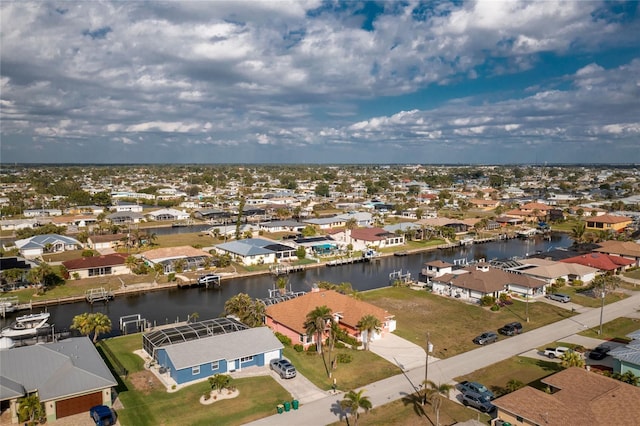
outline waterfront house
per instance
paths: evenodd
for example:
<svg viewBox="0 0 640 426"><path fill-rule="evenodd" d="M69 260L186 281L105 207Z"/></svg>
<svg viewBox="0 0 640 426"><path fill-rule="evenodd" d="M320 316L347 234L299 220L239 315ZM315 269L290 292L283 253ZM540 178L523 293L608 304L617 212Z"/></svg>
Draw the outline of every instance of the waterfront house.
<svg viewBox="0 0 640 426"><path fill-rule="evenodd" d="M605 215L585 218L586 225L585 226L585 230L606 231L622 232L627 227L632 224L633 220L631 218L623 216L617 216L606 214Z"/></svg>
<svg viewBox="0 0 640 426"><path fill-rule="evenodd" d="M124 224L131 224L140 223L144 219L144 215L140 213L134 212L116 212L106 216L105 219L109 221L113 224L123 225Z"/></svg>
<svg viewBox="0 0 640 426"><path fill-rule="evenodd" d="M499 297L501 293L511 292L530 297L545 295L545 282L523 275L509 272L491 266L485 263L481 263L456 270L451 273L432 278L432 287L435 294L450 296L469 301L478 301L485 296Z"/></svg>
<svg viewBox="0 0 640 426"><path fill-rule="evenodd" d="M311 218L302 220L303 223L314 226L322 230L328 230L328 229L345 227L348 219L342 216L333 216L335 217L323 218Z"/></svg>
<svg viewBox="0 0 640 426"><path fill-rule="evenodd" d="M597 268L575 263L567 263L547 259L533 258L527 258L516 261L509 261L512 265L505 269L510 272L519 273L529 276L536 279L545 281L545 283L550 285L556 283L557 279L561 279L568 283L572 283L576 281L580 281L584 284L588 284L596 277L599 272Z"/></svg>
<svg viewBox="0 0 640 426"><path fill-rule="evenodd" d="M71 237L55 234L45 234L43 235L36 235L32 237L15 241L15 245L19 250L21 255L26 258L31 259L41 256L46 253L54 253L79 249L83 246L79 241Z"/></svg>
<svg viewBox="0 0 640 426"><path fill-rule="evenodd" d="M217 318L169 328L164 328L143 334L143 349L161 368L162 373L169 377L178 385L208 378L216 374L224 374L253 367L268 366L270 361L281 357L283 346L268 327L251 328L232 318Z"/></svg>
<svg viewBox="0 0 640 426"><path fill-rule="evenodd" d="M513 425L586 425L595 426L636 424L640 416L640 388L581 368L572 367L542 379L542 383L548 387L548 392L527 386L491 401L497 408L496 417Z"/></svg>
<svg viewBox="0 0 640 426"><path fill-rule="evenodd" d="M126 243L129 238L128 234L119 233L121 234L116 234L94 235L89 236L86 244L88 248L98 251L115 249L122 244Z"/></svg>
<svg viewBox="0 0 640 426"><path fill-rule="evenodd" d="M176 247L170 247L162 248L146 251L141 254L143 260L147 262L152 268L157 264L162 265L164 272L167 273L176 272L175 264L179 261L184 263L183 270L189 270L202 269L207 258L213 257L206 251L189 246L178 246Z"/></svg>
<svg viewBox="0 0 640 426"><path fill-rule="evenodd" d="M404 235L387 231L384 229L376 227L369 228L358 228L346 231L347 235L346 242L352 244L355 250L363 250L369 248L382 248L403 245L405 241Z"/></svg>
<svg viewBox="0 0 640 426"><path fill-rule="evenodd" d="M63 340L59 342L17 347L6 350L0 350L0 406L3 410L10 410L11 423L18 424L19 398L36 393L45 408L47 423L69 416L81 413L88 413L89 409L96 405L112 405L112 387L117 386L117 382L99 354L94 345L88 337L78 337Z"/></svg>
<svg viewBox="0 0 640 426"><path fill-rule="evenodd" d="M190 214L184 211L179 211L181 210L166 208L168 209L161 209L150 212L145 215L155 221L169 221L186 220L190 218Z"/></svg>
<svg viewBox="0 0 640 426"><path fill-rule="evenodd" d="M292 258L296 258L296 248L274 241L258 238L251 238L219 244L213 247L218 253L230 255L234 260L247 265L269 264L274 263L280 260L287 260Z"/></svg>
<svg viewBox="0 0 640 426"><path fill-rule="evenodd" d="M316 335L309 336L304 327L306 315L317 307L326 306L331 310L334 321L351 336L362 342L363 336L357 328L358 322L366 315L376 316L382 325L380 332L373 335L372 340L380 338L396 329L395 316L383 309L368 303L332 290L316 290L298 297L272 305L267 306L265 322L270 328L291 338L294 344L300 344L306 348L316 344Z"/></svg>
<svg viewBox="0 0 640 426"><path fill-rule="evenodd" d="M423 267L421 271L421 275L425 277L429 280L439 277L446 274L451 274L453 270L454 265L444 261L440 260L433 260L435 261L426 262Z"/></svg>
<svg viewBox="0 0 640 426"><path fill-rule="evenodd" d="M109 207L109 210L119 213L125 213L123 212L134 213L143 213L143 206L135 203L122 202L118 202L118 203Z"/></svg>
<svg viewBox="0 0 640 426"><path fill-rule="evenodd" d="M127 274L131 273L130 269L125 265L126 255L118 253L110 254L70 260L61 263L68 271L71 277L75 277L76 273L78 278L88 278L100 276Z"/></svg>
<svg viewBox="0 0 640 426"><path fill-rule="evenodd" d="M298 233L302 231L306 226L305 224L294 220L279 220L275 221L264 222L258 223L258 229L264 231L272 233L279 232L293 232Z"/></svg>

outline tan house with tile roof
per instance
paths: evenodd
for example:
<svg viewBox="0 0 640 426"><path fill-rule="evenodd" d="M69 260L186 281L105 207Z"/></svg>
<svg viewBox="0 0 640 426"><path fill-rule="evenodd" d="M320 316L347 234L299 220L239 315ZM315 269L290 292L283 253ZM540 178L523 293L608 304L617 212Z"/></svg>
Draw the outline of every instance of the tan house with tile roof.
<svg viewBox="0 0 640 426"><path fill-rule="evenodd" d="M491 401L497 408L497 417L514 425L548 425L581 426L630 425L637 424L640 417L640 388L584 369L573 367L540 380L550 387L551 394L528 386Z"/></svg>
<svg viewBox="0 0 640 426"><path fill-rule="evenodd" d="M332 290L320 290L311 292L293 299L278 303L267 307L265 321L266 325L275 331L284 334L292 339L293 344L301 344L306 348L316 343L314 335L308 336L304 326L307 314L317 307L326 306L331 309L334 320L338 322L339 326L351 336L362 342L362 337L356 325L365 315L373 315L379 319L382 324L382 330L374 336L372 341L396 330L396 323L394 315L383 309L368 303Z"/></svg>
<svg viewBox="0 0 640 426"><path fill-rule="evenodd" d="M586 225L584 229L590 230L603 231L607 231L611 230L617 232L621 232L632 223L632 219L628 217L611 215L605 214L606 215L585 218Z"/></svg>

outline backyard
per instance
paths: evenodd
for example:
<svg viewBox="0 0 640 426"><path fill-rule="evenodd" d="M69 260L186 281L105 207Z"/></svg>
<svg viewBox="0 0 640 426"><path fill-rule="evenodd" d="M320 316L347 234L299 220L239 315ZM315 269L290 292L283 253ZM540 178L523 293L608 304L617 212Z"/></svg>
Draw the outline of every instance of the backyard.
<svg viewBox="0 0 640 426"><path fill-rule="evenodd" d="M135 334L101 341L98 346L102 353L115 370L124 367L128 373L125 377L118 378L119 385L116 390L124 408L117 410L119 421L124 425L142 426L147 425L238 425L276 413L276 405L291 398L290 394L269 376L233 379L231 385L237 388L240 392L237 398L221 400L209 405L200 405L199 398L203 393L210 390L209 382L200 382L171 393L150 373L144 369L143 362L133 351L141 348L141 334Z"/></svg>

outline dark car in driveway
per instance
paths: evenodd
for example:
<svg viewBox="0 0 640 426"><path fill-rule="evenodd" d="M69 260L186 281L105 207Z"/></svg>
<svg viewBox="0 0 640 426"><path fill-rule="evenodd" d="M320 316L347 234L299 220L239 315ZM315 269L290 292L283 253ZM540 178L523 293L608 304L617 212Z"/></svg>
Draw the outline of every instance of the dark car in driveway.
<svg viewBox="0 0 640 426"><path fill-rule="evenodd" d="M89 413L92 420L94 421L96 426L110 426L116 424L116 419L114 414L111 408L107 406L103 405L98 405L91 408Z"/></svg>
<svg viewBox="0 0 640 426"><path fill-rule="evenodd" d="M608 354L612 348L608 345L602 344L595 348L589 352L589 358L593 360L601 360L605 358Z"/></svg>
<svg viewBox="0 0 640 426"><path fill-rule="evenodd" d="M480 383L476 382L468 381L461 381L456 385L456 389L460 391L462 394L471 393L475 393L485 397L486 400L490 401L495 397L494 393L485 386Z"/></svg>
<svg viewBox="0 0 640 426"><path fill-rule="evenodd" d="M464 406L470 406L484 413L488 413L494 410L495 406L482 395L478 394L474 392L468 392L461 395L461 401Z"/></svg>
<svg viewBox="0 0 640 426"><path fill-rule="evenodd" d="M496 342L498 340L498 336L495 332L489 331L490 332L485 332L478 336L473 339L473 342L476 344L483 345Z"/></svg>
<svg viewBox="0 0 640 426"><path fill-rule="evenodd" d="M513 322L506 324L498 330L499 333L504 335L511 336L521 333L523 328L521 323L519 322Z"/></svg>

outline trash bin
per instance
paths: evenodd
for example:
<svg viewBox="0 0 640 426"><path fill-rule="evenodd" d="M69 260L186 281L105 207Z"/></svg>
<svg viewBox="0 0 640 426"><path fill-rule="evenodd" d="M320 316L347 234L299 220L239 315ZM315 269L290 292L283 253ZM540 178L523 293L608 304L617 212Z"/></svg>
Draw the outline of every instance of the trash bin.
<svg viewBox="0 0 640 426"><path fill-rule="evenodd" d="M278 414L282 414L284 409L284 406L282 404L278 404L277 406L277 410Z"/></svg>
<svg viewBox="0 0 640 426"><path fill-rule="evenodd" d="M295 411L296 410L299 408L299 401L294 399L293 401L292 399L292 407Z"/></svg>
<svg viewBox="0 0 640 426"><path fill-rule="evenodd" d="M291 405L289 401L285 401L284 404L284 411L289 412L291 408Z"/></svg>

